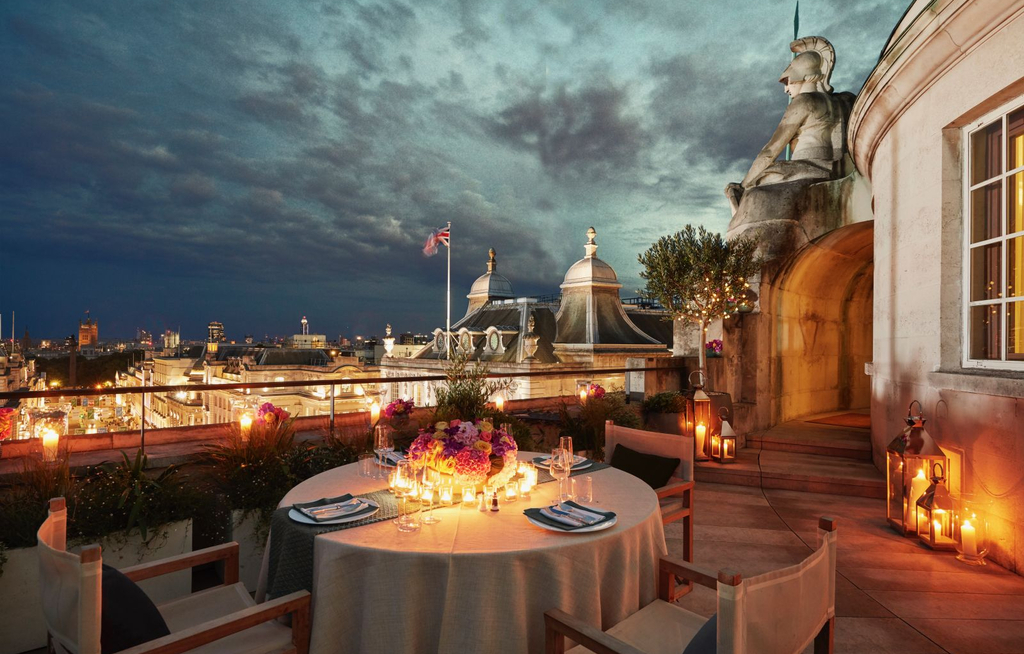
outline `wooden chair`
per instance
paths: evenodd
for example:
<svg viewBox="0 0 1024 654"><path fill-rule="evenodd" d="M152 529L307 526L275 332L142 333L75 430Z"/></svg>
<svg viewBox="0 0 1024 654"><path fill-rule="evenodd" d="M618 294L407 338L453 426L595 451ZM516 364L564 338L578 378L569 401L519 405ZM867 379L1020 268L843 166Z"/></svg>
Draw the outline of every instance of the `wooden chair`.
<svg viewBox="0 0 1024 654"><path fill-rule="evenodd" d="M234 652L307 654L310 628L310 593L302 591L256 605L238 579L239 544L233 542L121 570L127 577L136 582L215 561L225 561L225 579L223 585L164 603L157 607L172 634L124 651L120 654L175 654L188 651L229 654ZM52 648L59 653L100 654L102 563L99 545L84 546L79 556L66 551L67 514L64 497L50 500L48 517L37 532L44 615ZM293 617L290 629L276 620L289 614Z"/></svg>
<svg viewBox="0 0 1024 654"><path fill-rule="evenodd" d="M835 616L836 520L821 517L818 530L819 548L800 564L747 579L730 570L722 570L716 575L679 561L664 558L660 562L659 593L661 598L604 632L558 609L545 612L546 654L564 654L566 636L581 644L568 654L679 654L704 624L706 619L667 601L673 575L682 577L717 591L717 653L722 654L798 654L813 642L815 654L831 654L833 650Z"/></svg>
<svg viewBox="0 0 1024 654"><path fill-rule="evenodd" d="M648 454L680 459L680 463L666 485L655 490L661 509L663 525L681 520L683 528L683 561L693 562L693 502L694 480L694 443L693 438L676 434L667 434L617 426L611 421L606 421L605 436L605 456L609 462L617 443L634 450ZM692 590L692 582L686 581L679 590L673 589L670 602Z"/></svg>

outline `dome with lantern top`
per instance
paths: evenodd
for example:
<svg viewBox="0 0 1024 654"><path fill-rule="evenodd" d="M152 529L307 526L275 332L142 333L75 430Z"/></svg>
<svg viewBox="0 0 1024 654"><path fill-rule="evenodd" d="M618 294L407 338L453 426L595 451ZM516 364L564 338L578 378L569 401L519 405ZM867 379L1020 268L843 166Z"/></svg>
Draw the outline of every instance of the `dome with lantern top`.
<svg viewBox="0 0 1024 654"><path fill-rule="evenodd" d="M492 247L489 251L489 259L487 265L487 272L482 275L475 280L467 297L470 301L467 314L491 301L498 299L510 299L515 297L511 283L508 279L496 271L496 252Z"/></svg>
<svg viewBox="0 0 1024 654"><path fill-rule="evenodd" d="M610 265L596 257L597 245L595 241L596 231L592 226L587 231L588 241L585 246L585 257L572 265L565 274L561 288L580 286L588 286L596 284L622 286L618 282L616 273Z"/></svg>

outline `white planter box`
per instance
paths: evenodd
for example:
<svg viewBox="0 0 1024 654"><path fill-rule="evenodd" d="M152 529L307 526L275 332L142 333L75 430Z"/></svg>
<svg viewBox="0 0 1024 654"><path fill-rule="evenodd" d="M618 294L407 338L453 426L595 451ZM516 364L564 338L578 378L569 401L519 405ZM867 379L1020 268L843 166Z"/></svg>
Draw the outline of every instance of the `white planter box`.
<svg viewBox="0 0 1024 654"><path fill-rule="evenodd" d="M269 525L260 527L259 512L251 512L246 516L242 510L234 509L231 513L231 539L239 544L239 579L250 593L254 593L257 587L269 530Z"/></svg>
<svg viewBox="0 0 1024 654"><path fill-rule="evenodd" d="M37 547L7 550L8 559L0 579L0 654L19 654L28 650L46 647L46 630L42 611ZM192 550L192 537L191 520L169 524L160 531L167 533L145 547L138 533L128 538L108 538L101 541L103 562L119 569L141 563L182 554ZM156 603L191 593L191 571L184 571L144 581L139 584Z"/></svg>

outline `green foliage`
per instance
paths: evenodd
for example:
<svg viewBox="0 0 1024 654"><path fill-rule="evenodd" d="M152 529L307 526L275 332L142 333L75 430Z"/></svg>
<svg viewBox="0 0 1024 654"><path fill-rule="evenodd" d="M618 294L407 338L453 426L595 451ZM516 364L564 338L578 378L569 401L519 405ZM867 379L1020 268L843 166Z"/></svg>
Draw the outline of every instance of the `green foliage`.
<svg viewBox="0 0 1024 654"><path fill-rule="evenodd" d="M538 445L529 426L524 422L515 417L488 407L480 417L488 420L498 427L507 423L510 427L510 431L516 443L517 447L520 451L538 451Z"/></svg>
<svg viewBox="0 0 1024 654"><path fill-rule="evenodd" d="M588 449L593 451L595 459L603 459L605 421L611 420L617 425L633 428L639 428L641 424L640 418L634 407L625 404L625 393L607 393L599 398L591 396L584 404L578 404L578 411L573 411L569 405L563 404L560 409L560 436L572 436L574 448L578 450Z"/></svg>
<svg viewBox="0 0 1024 654"><path fill-rule="evenodd" d="M285 454L287 467L296 483L304 480L328 470L351 463L356 460L357 454L354 448L342 442L336 438L325 437L324 443L299 443Z"/></svg>
<svg viewBox="0 0 1024 654"><path fill-rule="evenodd" d="M127 371L133 361L141 358L142 353L137 351L126 351L101 356L89 359L80 356L76 358L76 383L80 386L86 386L90 387L107 382L114 382L115 373ZM40 357L35 359L37 371L45 372L48 380L59 382L61 386L67 386L69 382L69 370L70 356L64 356L55 358L44 358Z"/></svg>
<svg viewBox="0 0 1024 654"><path fill-rule="evenodd" d="M0 523L4 540L7 546L13 548L28 547L36 544L36 532L47 516L49 499L62 496L71 501L77 494L80 483L72 477L66 456L58 459L55 463L47 464L40 460L30 457L24 458L23 469L16 477L12 486L0 496Z"/></svg>
<svg viewBox="0 0 1024 654"><path fill-rule="evenodd" d="M459 353L446 363L444 370L446 381L436 389L437 405L433 416L433 421L447 421L452 419L469 420L482 417L487 409L487 404L494 393L507 392L511 384L510 380L491 381L487 379L488 370L486 366L479 363L470 364L471 360L469 353Z"/></svg>
<svg viewBox="0 0 1024 654"><path fill-rule="evenodd" d="M208 446L204 459L210 466L210 470L214 483L226 496L232 509L272 511L295 482L296 476L291 466L297 465L294 449L294 432L289 423L273 429L260 429L254 422L248 439L243 439L239 425L234 424L232 433L226 441Z"/></svg>
<svg viewBox="0 0 1024 654"><path fill-rule="evenodd" d="M755 254L757 244L753 239L741 238L728 242L720 234L708 232L703 226L696 229L689 224L683 230L673 235L663 237L637 258L644 268L640 276L646 280L645 295L659 301L673 316L705 326L714 320L726 318L734 312L738 297L748 287L747 279L758 271L760 263Z"/></svg>
<svg viewBox="0 0 1024 654"><path fill-rule="evenodd" d="M685 412L686 406L686 401L684 396L680 393L676 391L667 391L644 398L641 407L643 414L660 413L680 413Z"/></svg>

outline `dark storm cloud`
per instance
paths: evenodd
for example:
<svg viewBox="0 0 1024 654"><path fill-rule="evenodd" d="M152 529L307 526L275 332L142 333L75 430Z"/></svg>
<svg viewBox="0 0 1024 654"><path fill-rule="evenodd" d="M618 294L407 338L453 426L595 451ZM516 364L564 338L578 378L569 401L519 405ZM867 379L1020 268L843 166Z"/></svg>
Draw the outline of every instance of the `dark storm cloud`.
<svg viewBox="0 0 1024 654"><path fill-rule="evenodd" d="M443 301L444 257L423 258L419 246L431 229L453 222L453 295L460 298L484 266L488 246L498 249L501 269L520 293L554 293L567 266L581 256L586 226L597 225L602 257L614 265L627 288L634 286L636 249L691 220L722 229L729 213L720 189L746 166L767 139L786 106L777 75L787 62L788 2L716 4L578 0L558 3L452 0L438 4L377 0L322 3L137 3L129 13L100 0L10 3L0 8L0 70L5 80L0 102L0 200L4 209L4 275L20 315L38 313L64 326L79 302L104 303L135 316L160 314L162 322L205 324L214 309L269 322L313 304L324 307L324 332L377 329L364 321L385 317L403 330L435 327ZM837 87L846 88L862 80L896 16L881 0L856 0L804 20L837 33ZM27 273L44 263L58 279L87 280L101 271L114 284L43 288ZM238 331L275 331L276 324L238 325ZM63 298L42 307L37 293Z"/></svg>
<svg viewBox="0 0 1024 654"><path fill-rule="evenodd" d="M638 119L628 114L626 90L610 84L588 85L573 91L563 85L549 95L536 91L502 109L489 125L489 131L502 141L520 149L535 152L545 167L554 175L572 174L595 178L635 165L648 139Z"/></svg>

